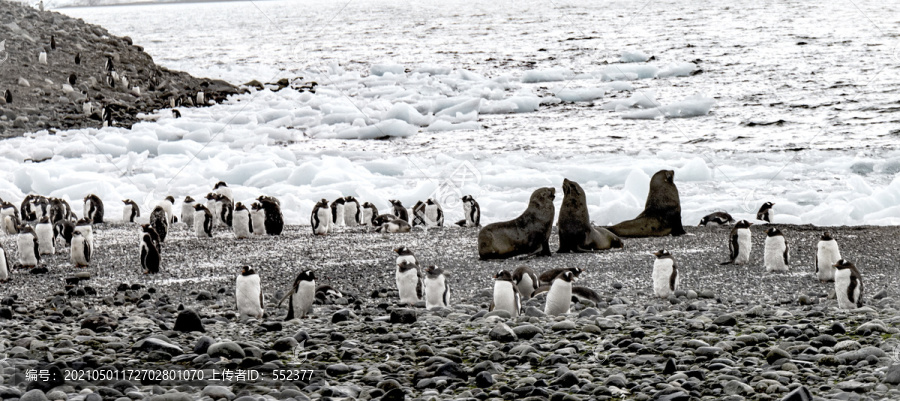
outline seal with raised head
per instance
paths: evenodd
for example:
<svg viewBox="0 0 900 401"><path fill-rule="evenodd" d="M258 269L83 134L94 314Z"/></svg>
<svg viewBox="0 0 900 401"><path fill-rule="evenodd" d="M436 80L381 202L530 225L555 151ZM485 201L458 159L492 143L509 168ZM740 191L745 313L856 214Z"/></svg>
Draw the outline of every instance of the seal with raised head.
<svg viewBox="0 0 900 401"><path fill-rule="evenodd" d="M558 224L560 245L557 253L563 253L574 252L578 253L624 247L621 239L607 229L594 227L591 225L584 191L577 182L564 179L563 186L564 198L560 210Z"/></svg>
<svg viewBox="0 0 900 401"><path fill-rule="evenodd" d="M682 224L680 200L677 188L674 182L674 170L660 170L651 177L648 195L643 212L633 220L625 221L607 228L613 233L621 237L643 237L672 235L676 236L685 234Z"/></svg>
<svg viewBox="0 0 900 401"><path fill-rule="evenodd" d="M482 260L507 258L519 255L537 253L541 256L549 256L551 252L549 243L555 211L553 201L555 197L555 189L548 187L536 189L532 194L527 209L517 218L509 221L493 223L486 226L480 230L478 237L478 245L479 255Z"/></svg>

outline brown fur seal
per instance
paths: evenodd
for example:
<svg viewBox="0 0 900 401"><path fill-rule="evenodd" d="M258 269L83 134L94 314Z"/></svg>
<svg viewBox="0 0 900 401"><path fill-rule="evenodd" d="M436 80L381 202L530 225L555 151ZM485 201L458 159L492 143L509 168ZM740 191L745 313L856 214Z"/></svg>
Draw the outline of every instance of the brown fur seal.
<svg viewBox="0 0 900 401"><path fill-rule="evenodd" d="M555 188L538 188L531 196L527 209L518 217L514 220L489 224L480 231L478 237L479 254L481 259L497 259L538 252L539 256L549 256L551 252L549 246L549 238L551 233L555 211L553 202L555 195Z"/></svg>
<svg viewBox="0 0 900 401"><path fill-rule="evenodd" d="M585 193L577 182L564 179L563 186L564 197L560 211L558 223L560 245L557 253L563 253L574 252L578 253L624 247L621 239L604 228L596 228L591 225L587 208Z"/></svg>
<svg viewBox="0 0 900 401"><path fill-rule="evenodd" d="M675 236L686 234L682 226L680 201L677 188L674 182L674 170L660 170L651 177L648 195L644 211L634 219L620 223L607 229L621 237L636 237L665 236L671 234Z"/></svg>

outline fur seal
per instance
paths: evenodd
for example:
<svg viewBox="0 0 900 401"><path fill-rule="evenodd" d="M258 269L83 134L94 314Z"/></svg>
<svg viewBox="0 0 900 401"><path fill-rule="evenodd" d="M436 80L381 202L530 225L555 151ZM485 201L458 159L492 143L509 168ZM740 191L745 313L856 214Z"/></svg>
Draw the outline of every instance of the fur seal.
<svg viewBox="0 0 900 401"><path fill-rule="evenodd" d="M585 193L577 182L564 179L563 186L564 198L560 210L558 224L560 245L557 253L563 253L574 252L578 253L624 247L621 239L606 229L593 227L590 222L589 214L587 208Z"/></svg>
<svg viewBox="0 0 900 401"><path fill-rule="evenodd" d="M546 187L535 190L531 196L527 209L517 218L509 221L490 224L481 229L478 235L478 247L480 259L502 259L524 254L537 253L541 256L549 256L551 252L549 246L549 238L551 233L555 211L553 201L555 197L555 188Z"/></svg>
<svg viewBox="0 0 900 401"><path fill-rule="evenodd" d="M644 211L634 219L623 222L608 228L611 232L621 237L643 237L672 235L677 236L685 234L681 219L681 209L678 191L674 181L674 170L660 170L652 176L649 188L649 192Z"/></svg>

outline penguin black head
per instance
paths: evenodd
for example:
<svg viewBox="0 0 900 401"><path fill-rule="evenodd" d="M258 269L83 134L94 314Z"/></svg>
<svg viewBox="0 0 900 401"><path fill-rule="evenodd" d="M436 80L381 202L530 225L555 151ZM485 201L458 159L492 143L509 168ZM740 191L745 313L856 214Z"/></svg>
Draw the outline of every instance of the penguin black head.
<svg viewBox="0 0 900 401"><path fill-rule="evenodd" d="M558 279L567 282L574 282L576 276L570 271L566 271L556 277L556 279Z"/></svg>
<svg viewBox="0 0 900 401"><path fill-rule="evenodd" d="M355 198L352 196L349 195L344 197L345 202L351 202L355 201Z"/></svg>
<svg viewBox="0 0 900 401"><path fill-rule="evenodd" d="M662 249L652 254L654 255L659 259L668 258L672 258L672 255L667 251L668 250Z"/></svg>
<svg viewBox="0 0 900 401"><path fill-rule="evenodd" d="M443 274L443 269L437 267L433 265L432 265L425 267L424 272L430 277L435 277L440 275Z"/></svg>
<svg viewBox="0 0 900 401"><path fill-rule="evenodd" d="M76 65L80 65L81 59L80 53L77 53L74 60Z"/></svg>
<svg viewBox="0 0 900 401"><path fill-rule="evenodd" d="M73 73L69 75L68 79L68 83L71 85L75 85L77 81L77 79L76 74Z"/></svg>
<svg viewBox="0 0 900 401"><path fill-rule="evenodd" d="M763 212L770 209L774 206L774 203L770 202L767 202L763 204L760 209L759 212Z"/></svg>
<svg viewBox="0 0 900 401"><path fill-rule="evenodd" d="M195 212L196 211L200 211L205 209L205 206L201 204L197 203L199 204L194 205Z"/></svg>
<svg viewBox="0 0 900 401"><path fill-rule="evenodd" d="M402 246L400 247L394 249L394 250L397 254L402 256L407 255L413 255L412 251L407 248L408 247Z"/></svg>
<svg viewBox="0 0 900 401"><path fill-rule="evenodd" d="M154 227L153 227L149 224L143 224L142 226L141 224L142 231L145 232L149 233L151 232L156 233L156 231Z"/></svg>
<svg viewBox="0 0 900 401"><path fill-rule="evenodd" d="M389 201L393 206L402 207L402 204L400 200L389 200Z"/></svg>
<svg viewBox="0 0 900 401"><path fill-rule="evenodd" d="M195 200L190 196L186 196L183 202L186 203L193 203Z"/></svg>
<svg viewBox="0 0 900 401"><path fill-rule="evenodd" d="M218 181L214 186L214 190L218 189L221 187L227 187L227 184L223 181Z"/></svg>
<svg viewBox="0 0 900 401"><path fill-rule="evenodd" d="M212 193L208 193L205 197L205 199L210 200L214 200L218 199L218 194Z"/></svg>
<svg viewBox="0 0 900 401"><path fill-rule="evenodd" d="M820 238L821 241L831 241L834 239L831 235L830 232L826 231L827 232L824 232Z"/></svg>
<svg viewBox="0 0 900 401"><path fill-rule="evenodd" d="M316 280L315 273L311 270L304 270L299 273L295 281L295 282L306 281L312 281Z"/></svg>
<svg viewBox="0 0 900 401"><path fill-rule="evenodd" d="M130 205L135 202L134 201L130 199L126 199L122 200L123 203L127 205Z"/></svg>
<svg viewBox="0 0 900 401"><path fill-rule="evenodd" d="M398 269L400 272L404 272L410 269L417 268L417 265L414 263L409 263L409 262L405 260L398 264Z"/></svg>
<svg viewBox="0 0 900 401"><path fill-rule="evenodd" d="M415 210L419 209L420 208L425 205L425 203L421 201L417 201L413 208Z"/></svg>
<svg viewBox="0 0 900 401"><path fill-rule="evenodd" d="M746 220L740 220L735 224L735 228L740 229L750 228L753 224Z"/></svg>
<svg viewBox="0 0 900 401"><path fill-rule="evenodd" d="M237 202L234 209L235 211L246 210L247 210L245 206L242 202Z"/></svg>
<svg viewBox="0 0 900 401"><path fill-rule="evenodd" d="M175 200L173 196L168 196L164 199L166 200L173 204L174 204Z"/></svg>
<svg viewBox="0 0 900 401"><path fill-rule="evenodd" d="M782 232L776 228L774 227L767 229L766 233L768 237L779 236L783 236Z"/></svg>
<svg viewBox="0 0 900 401"><path fill-rule="evenodd" d="M429 198L425 203L428 205L434 205L435 203L435 201L431 198Z"/></svg>
<svg viewBox="0 0 900 401"><path fill-rule="evenodd" d="M370 208L374 205L372 203L368 202L364 202L362 205L363 208Z"/></svg>
<svg viewBox="0 0 900 401"><path fill-rule="evenodd" d="M12 96L11 91L7 89L4 94L4 98L7 104L11 104L12 102Z"/></svg>
<svg viewBox="0 0 900 401"><path fill-rule="evenodd" d="M461 200L464 202L468 202L474 199L473 198L471 195L466 195L461 198Z"/></svg>
<svg viewBox="0 0 900 401"><path fill-rule="evenodd" d="M258 202L253 202L255 203L251 204L251 210L253 211L257 211L262 209L263 208L262 204Z"/></svg>
<svg viewBox="0 0 900 401"><path fill-rule="evenodd" d="M505 270L500 270L495 276L494 274L494 278L495 280L506 281L513 281L512 275L509 271Z"/></svg>
<svg viewBox="0 0 900 401"><path fill-rule="evenodd" d="M851 262L847 260L843 259L840 259L832 266L839 270L847 269L856 270L856 269L855 265Z"/></svg>
<svg viewBox="0 0 900 401"><path fill-rule="evenodd" d="M256 272L253 267L249 266L243 266L241 269L241 275L243 276L247 276L254 275L257 273Z"/></svg>
<svg viewBox="0 0 900 401"><path fill-rule="evenodd" d="M179 110L175 109L172 109L172 112L173 118L181 118L182 116Z"/></svg>
<svg viewBox="0 0 900 401"><path fill-rule="evenodd" d="M341 198L337 198L334 202L333 200L332 205L343 204L347 203L343 197L339 197Z"/></svg>

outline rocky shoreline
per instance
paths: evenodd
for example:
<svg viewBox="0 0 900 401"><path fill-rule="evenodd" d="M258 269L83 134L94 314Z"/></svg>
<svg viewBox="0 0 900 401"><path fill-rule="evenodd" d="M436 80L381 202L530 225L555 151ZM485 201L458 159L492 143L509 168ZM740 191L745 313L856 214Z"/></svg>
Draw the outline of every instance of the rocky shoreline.
<svg viewBox="0 0 900 401"><path fill-rule="evenodd" d="M763 230L755 231L751 266L718 266L726 254L727 228L689 228L686 236L626 240L625 249L600 253L478 262L474 245L477 230L450 228L405 234L374 234L349 229L327 237L312 237L308 227L289 226L283 236L236 241L225 231L210 240L199 240L179 226L163 246L162 272L155 276L141 275L137 255L137 226L107 224L96 227L97 256L91 267L77 270L61 252L49 259L50 273L36 276L16 269L12 282L0 284L0 346L1 398L31 400L180 399L499 399L778 400L806 389L817 399L895 399L900 397L900 347L895 238L895 227L830 227L846 258L857 262L866 284L865 307L856 311L838 311L829 284L812 278L812 251L821 227L780 226L794 248L795 262L789 274L766 274L762 267ZM493 272L524 264L540 272L554 267L578 266L587 270L578 282L597 291L603 299L598 305L575 303L571 314L563 317L544 317L542 297L528 301L523 316L512 319L502 313L487 313ZM451 278L451 309L430 310L399 306L393 280L394 246L408 245L424 264L445 267ZM295 276L302 268L315 268L320 284L331 284L345 295L316 306L313 318L283 322L287 310L274 307ZM234 305L234 277L242 263L257 266L268 305L264 321L238 321ZM681 266L683 291L672 299L653 298L649 279L654 249L669 248ZM64 376L60 381L26 381L29 370ZM7 250L15 250L12 237L0 238Z"/></svg>

